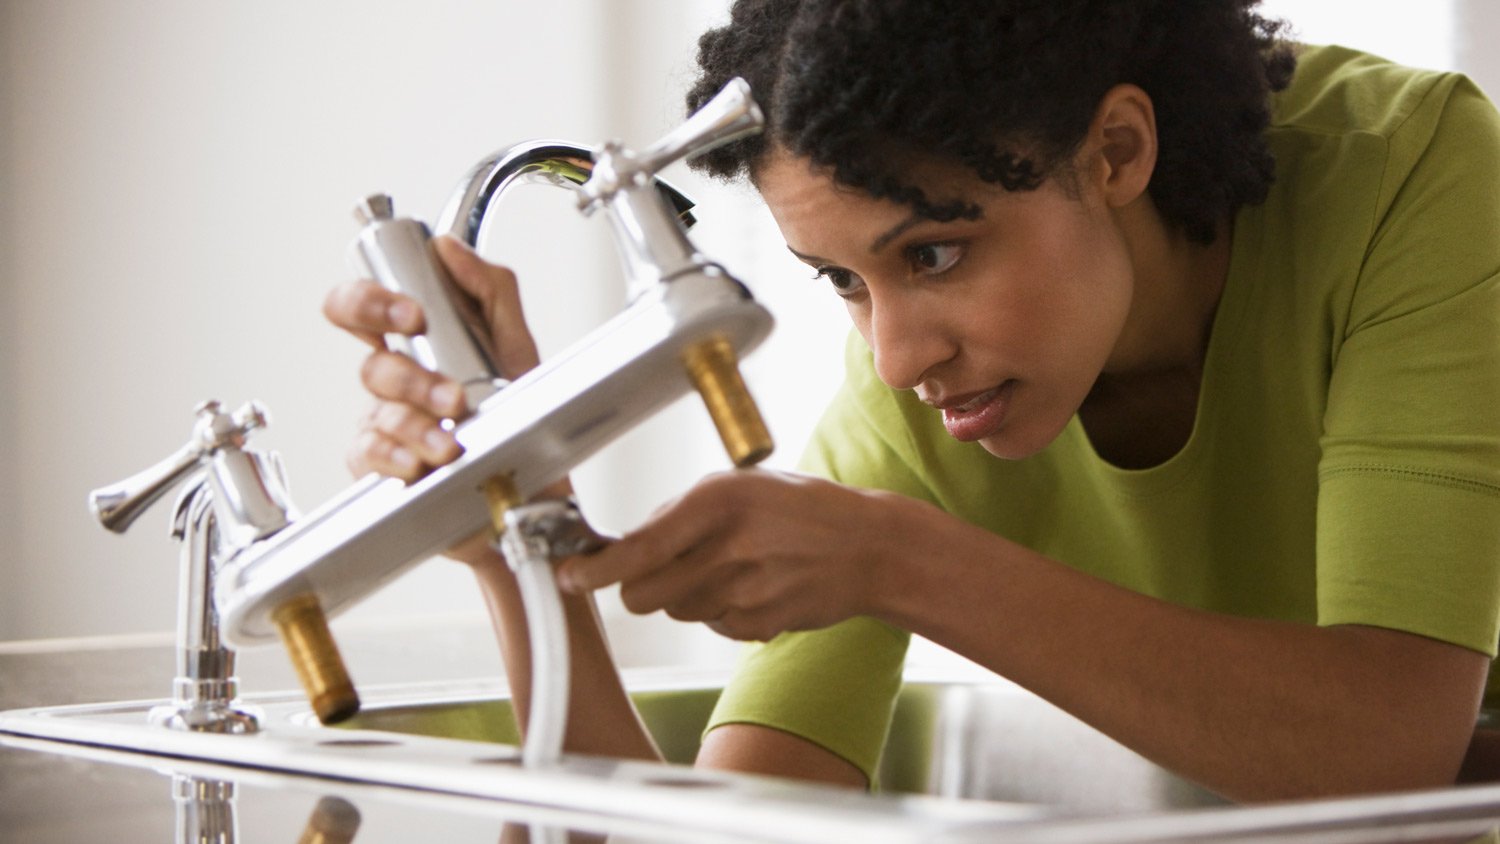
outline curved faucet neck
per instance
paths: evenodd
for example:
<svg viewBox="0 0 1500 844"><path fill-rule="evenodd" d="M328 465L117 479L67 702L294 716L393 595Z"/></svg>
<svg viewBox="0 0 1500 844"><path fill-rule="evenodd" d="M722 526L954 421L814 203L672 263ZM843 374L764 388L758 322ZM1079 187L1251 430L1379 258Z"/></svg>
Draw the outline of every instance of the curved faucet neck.
<svg viewBox="0 0 1500 844"><path fill-rule="evenodd" d="M693 226L693 201L654 174L649 181L676 217L663 220L655 196L633 184L614 186L606 203L582 187L598 174L615 175L614 160L622 151L612 143L599 150L576 144L552 140L529 140L501 149L475 164L462 178L437 220L435 231L458 238L471 246L477 246L486 216L515 184L544 183L574 191L586 214L603 203L611 208L610 216L628 280L630 298L654 282L670 278L679 267L702 264L681 230Z"/></svg>

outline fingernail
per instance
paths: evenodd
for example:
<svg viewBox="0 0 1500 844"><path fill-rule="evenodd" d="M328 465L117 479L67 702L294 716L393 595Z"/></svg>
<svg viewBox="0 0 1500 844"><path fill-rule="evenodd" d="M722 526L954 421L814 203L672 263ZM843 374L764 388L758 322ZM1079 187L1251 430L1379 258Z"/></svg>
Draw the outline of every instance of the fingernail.
<svg viewBox="0 0 1500 844"><path fill-rule="evenodd" d="M456 445L450 433L436 428L428 431L424 436L424 442L434 453L445 454Z"/></svg>
<svg viewBox="0 0 1500 844"><path fill-rule="evenodd" d="M455 382L443 382L433 387L430 394L431 401L434 408L440 411L456 411L463 408L463 397L461 389Z"/></svg>
<svg viewBox="0 0 1500 844"><path fill-rule="evenodd" d="M571 568L559 568L556 573L556 578L559 588L563 591L572 594L577 594L580 590L580 585L576 576Z"/></svg>
<svg viewBox="0 0 1500 844"><path fill-rule="evenodd" d="M392 450L390 457L392 462L402 469L410 471L418 468L420 464L414 454L405 448L396 448Z"/></svg>
<svg viewBox="0 0 1500 844"><path fill-rule="evenodd" d="M388 307L387 316L393 326L401 331L415 331L419 326L418 308L415 303L405 300L397 300Z"/></svg>

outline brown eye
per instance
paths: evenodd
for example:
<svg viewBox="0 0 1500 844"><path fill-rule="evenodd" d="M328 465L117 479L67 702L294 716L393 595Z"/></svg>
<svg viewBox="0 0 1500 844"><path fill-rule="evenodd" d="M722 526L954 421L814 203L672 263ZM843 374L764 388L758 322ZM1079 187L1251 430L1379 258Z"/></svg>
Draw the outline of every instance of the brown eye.
<svg viewBox="0 0 1500 844"><path fill-rule="evenodd" d="M908 259L913 270L923 275L939 275L951 269L963 256L963 245L956 243L931 243L912 246L908 250Z"/></svg>
<svg viewBox="0 0 1500 844"><path fill-rule="evenodd" d="M828 280L840 296L847 296L855 293L862 287L862 282L848 270L831 267L817 267L815 278L822 278Z"/></svg>

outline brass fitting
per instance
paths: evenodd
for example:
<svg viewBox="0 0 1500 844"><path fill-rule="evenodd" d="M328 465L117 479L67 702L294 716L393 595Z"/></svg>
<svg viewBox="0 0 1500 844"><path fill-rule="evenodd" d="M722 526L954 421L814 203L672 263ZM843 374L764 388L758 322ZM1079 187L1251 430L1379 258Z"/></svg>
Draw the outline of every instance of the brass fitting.
<svg viewBox="0 0 1500 844"><path fill-rule="evenodd" d="M362 817L357 808L350 802L339 797L325 796L319 800L308 820L298 844L348 844L353 841L361 825Z"/></svg>
<svg viewBox="0 0 1500 844"><path fill-rule="evenodd" d="M510 475L494 475L485 482L483 489L491 516L494 535L498 538L505 530L505 515L507 511L524 503Z"/></svg>
<svg viewBox="0 0 1500 844"><path fill-rule="evenodd" d="M763 419L740 374L735 353L728 341L721 336L691 345L684 354L684 361L690 378L702 397L733 464L741 469L758 463L770 454L774 445Z"/></svg>
<svg viewBox="0 0 1500 844"><path fill-rule="evenodd" d="M360 702L329 629L326 618L316 594L308 593L292 599L278 607L271 615L316 715L323 724L331 724L346 720L359 711Z"/></svg>

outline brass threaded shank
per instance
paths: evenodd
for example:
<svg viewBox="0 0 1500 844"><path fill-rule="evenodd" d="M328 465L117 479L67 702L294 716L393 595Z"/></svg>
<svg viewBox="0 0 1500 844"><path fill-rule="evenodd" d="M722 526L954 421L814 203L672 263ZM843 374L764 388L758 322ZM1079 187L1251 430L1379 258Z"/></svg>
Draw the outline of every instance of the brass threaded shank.
<svg viewBox="0 0 1500 844"><path fill-rule="evenodd" d="M505 515L507 511L524 503L510 475L496 475L488 478L483 487L492 522L493 533L497 538L505 532Z"/></svg>
<svg viewBox="0 0 1500 844"><path fill-rule="evenodd" d="M308 820L298 844L350 844L357 833L363 817L353 804L339 797L325 796L319 800Z"/></svg>
<svg viewBox="0 0 1500 844"><path fill-rule="evenodd" d="M310 593L293 598L276 608L271 616L316 715L323 724L331 724L346 720L359 711L360 702L329 629L326 618L316 595Z"/></svg>
<svg viewBox="0 0 1500 844"><path fill-rule="evenodd" d="M741 469L758 463L772 452L774 444L762 417L740 374L734 349L724 337L718 336L689 346L683 356L689 377L702 398L733 464Z"/></svg>

